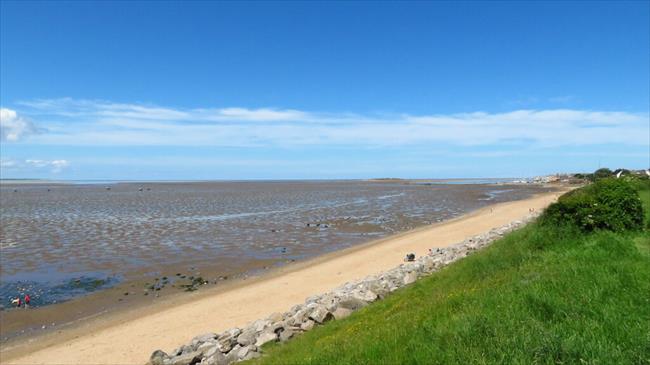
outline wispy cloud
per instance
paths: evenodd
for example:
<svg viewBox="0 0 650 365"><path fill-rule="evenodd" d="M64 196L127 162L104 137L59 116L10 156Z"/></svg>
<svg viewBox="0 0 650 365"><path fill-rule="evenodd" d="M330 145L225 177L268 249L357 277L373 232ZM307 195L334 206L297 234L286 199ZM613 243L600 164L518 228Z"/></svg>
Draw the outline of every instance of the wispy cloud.
<svg viewBox="0 0 650 365"><path fill-rule="evenodd" d="M52 173L59 173L70 166L70 162L62 159L52 160L33 159L19 160L4 158L0 160L0 168L3 170L11 170L48 171Z"/></svg>
<svg viewBox="0 0 650 365"><path fill-rule="evenodd" d="M541 110L524 109L501 113L472 112L441 115L367 115L344 113L326 113L284 109L209 108L183 109L140 104L129 104L69 99L25 101L19 104L25 114L47 127L48 133L31 136L32 143L55 145L164 145L187 146L306 146L312 145L370 147L448 144L462 146L509 144L524 144L529 146L546 147L609 144L644 146L649 144L650 118L647 113L563 109Z"/></svg>

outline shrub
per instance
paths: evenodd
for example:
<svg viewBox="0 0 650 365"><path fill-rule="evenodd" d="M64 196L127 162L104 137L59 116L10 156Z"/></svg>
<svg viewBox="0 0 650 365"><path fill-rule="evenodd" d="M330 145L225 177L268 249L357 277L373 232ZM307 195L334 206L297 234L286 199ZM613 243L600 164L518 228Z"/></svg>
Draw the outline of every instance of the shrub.
<svg viewBox="0 0 650 365"><path fill-rule="evenodd" d="M601 168L597 170L596 170L593 175L595 180L597 180L607 178L612 176L613 174L613 172L608 168Z"/></svg>
<svg viewBox="0 0 650 365"><path fill-rule="evenodd" d="M541 219L542 224L551 224L555 225L572 224L587 232L599 229L615 231L634 230L643 228L643 209L641 201L635 189L627 182L620 179L609 178L598 180L592 184L565 194L555 203L548 207Z"/></svg>

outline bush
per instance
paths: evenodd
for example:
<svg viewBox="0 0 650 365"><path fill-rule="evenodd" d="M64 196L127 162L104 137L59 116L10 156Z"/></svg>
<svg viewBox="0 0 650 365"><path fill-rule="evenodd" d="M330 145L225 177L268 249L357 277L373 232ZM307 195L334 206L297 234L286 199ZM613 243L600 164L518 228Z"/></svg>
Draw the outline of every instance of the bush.
<svg viewBox="0 0 650 365"><path fill-rule="evenodd" d="M613 176L613 172L608 168L600 168L594 172L593 176L595 180L604 179Z"/></svg>
<svg viewBox="0 0 650 365"><path fill-rule="evenodd" d="M549 206L541 218L542 224L550 224L554 225L571 224L587 232L599 229L615 231L635 230L643 228L643 209L641 201L635 189L627 182L620 179L609 178L598 180L594 183L566 194L555 203Z"/></svg>

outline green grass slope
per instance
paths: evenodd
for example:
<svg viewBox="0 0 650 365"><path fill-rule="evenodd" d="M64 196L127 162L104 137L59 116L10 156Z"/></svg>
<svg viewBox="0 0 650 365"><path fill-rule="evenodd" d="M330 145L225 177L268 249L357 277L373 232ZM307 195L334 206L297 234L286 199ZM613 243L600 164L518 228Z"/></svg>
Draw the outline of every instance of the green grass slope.
<svg viewBox="0 0 650 365"><path fill-rule="evenodd" d="M598 230L586 233L574 225L550 225L537 222L508 235L488 248L456 263L355 313L346 319L329 323L283 344L273 344L264 348L267 355L254 361L260 364L448 364L452 363L599 364L650 364L650 233L650 185L647 181L635 183L645 209L645 229L620 232Z"/></svg>

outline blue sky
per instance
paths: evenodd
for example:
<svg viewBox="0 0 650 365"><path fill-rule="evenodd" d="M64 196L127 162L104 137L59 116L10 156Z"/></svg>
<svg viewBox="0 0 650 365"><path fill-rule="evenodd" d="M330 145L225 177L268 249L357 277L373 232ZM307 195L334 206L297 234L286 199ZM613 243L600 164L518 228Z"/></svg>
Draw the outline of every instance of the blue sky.
<svg viewBox="0 0 650 365"><path fill-rule="evenodd" d="M2 178L103 179L280 179L284 178L451 177L526 176L566 171L593 171L597 166L647 168L650 164L650 2L392 2L219 3L197 2L0 2L0 104L2 108L1 174Z"/></svg>

